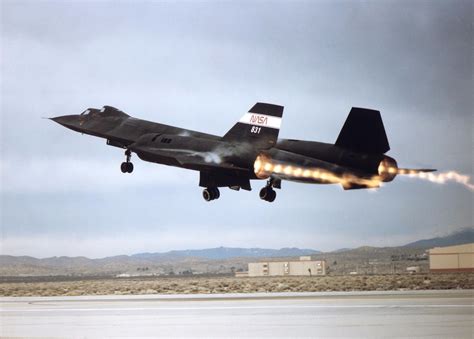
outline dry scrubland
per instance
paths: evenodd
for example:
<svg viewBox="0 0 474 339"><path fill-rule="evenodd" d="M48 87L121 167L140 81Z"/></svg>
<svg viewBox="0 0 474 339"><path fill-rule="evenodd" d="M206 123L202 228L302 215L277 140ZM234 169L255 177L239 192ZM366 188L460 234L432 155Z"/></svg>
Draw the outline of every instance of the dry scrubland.
<svg viewBox="0 0 474 339"><path fill-rule="evenodd" d="M108 295L112 294L125 295L154 294L242 293L265 292L301 292L334 291L414 290L435 289L474 289L474 274L464 273L455 274L386 275L348 276L302 277L273 277L259 278L207 277L165 278L143 279L137 278L43 282L0 283L0 296L67 296L90 295Z"/></svg>

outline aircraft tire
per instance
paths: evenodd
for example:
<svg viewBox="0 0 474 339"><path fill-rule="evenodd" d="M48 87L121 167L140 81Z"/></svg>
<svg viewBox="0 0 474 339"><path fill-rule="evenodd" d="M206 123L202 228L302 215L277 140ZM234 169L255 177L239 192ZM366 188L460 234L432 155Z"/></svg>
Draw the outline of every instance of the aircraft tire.
<svg viewBox="0 0 474 339"><path fill-rule="evenodd" d="M209 201L213 200L211 190L206 188L207 189L204 189L202 194L205 201L209 202Z"/></svg>
<svg viewBox="0 0 474 339"><path fill-rule="evenodd" d="M121 167L121 172L123 173L127 173L128 171L128 167L126 162L124 162L122 163L120 169Z"/></svg>
<svg viewBox="0 0 474 339"><path fill-rule="evenodd" d="M218 188L207 188L203 190L203 196L204 200L209 201L207 202L218 199L220 196L220 192Z"/></svg>
<svg viewBox="0 0 474 339"><path fill-rule="evenodd" d="M259 195L259 197L263 200L265 200L267 196L268 192L268 187L264 187L260 190Z"/></svg>
<svg viewBox="0 0 474 339"><path fill-rule="evenodd" d="M271 191L267 199L266 200L266 201L271 202L273 202L276 198L276 193L272 188Z"/></svg>
<svg viewBox="0 0 474 339"><path fill-rule="evenodd" d="M132 173L134 169L134 167L133 163L129 162L125 164L127 164L127 173Z"/></svg>
<svg viewBox="0 0 474 339"><path fill-rule="evenodd" d="M276 192L270 187L266 186L267 187L262 188L259 194L259 197L263 200L267 201L268 202L272 202L275 200L276 196Z"/></svg>

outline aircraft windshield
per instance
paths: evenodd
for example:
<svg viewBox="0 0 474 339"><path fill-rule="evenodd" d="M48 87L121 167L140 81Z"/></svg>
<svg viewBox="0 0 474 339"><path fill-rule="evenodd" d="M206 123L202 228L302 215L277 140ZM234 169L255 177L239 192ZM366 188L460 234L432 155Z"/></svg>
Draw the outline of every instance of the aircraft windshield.
<svg viewBox="0 0 474 339"><path fill-rule="evenodd" d="M116 108L111 106L102 106L104 107L100 110L100 114L103 116L128 116L128 115Z"/></svg>
<svg viewBox="0 0 474 339"><path fill-rule="evenodd" d="M114 107L110 106L105 106L101 109L89 108L84 111L79 115L86 117L96 117L100 116L104 117L111 116L128 116L128 115Z"/></svg>

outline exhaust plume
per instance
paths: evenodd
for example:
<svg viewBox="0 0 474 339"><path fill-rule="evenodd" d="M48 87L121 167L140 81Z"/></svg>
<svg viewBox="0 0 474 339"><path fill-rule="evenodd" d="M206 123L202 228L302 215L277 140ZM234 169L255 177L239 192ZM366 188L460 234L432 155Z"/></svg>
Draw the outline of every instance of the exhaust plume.
<svg viewBox="0 0 474 339"><path fill-rule="evenodd" d="M470 176L459 173L455 171L450 171L438 173L433 173L417 172L412 170L404 169L399 169L398 174L404 174L411 178L416 178L428 181L439 184L444 184L450 182L454 182L462 185L468 189L474 192L474 185L470 181Z"/></svg>
<svg viewBox="0 0 474 339"><path fill-rule="evenodd" d="M301 179L315 182L316 183L338 183L344 186L357 185L361 185L370 188L376 188L381 186L383 182L389 181L393 180L396 175L405 175L411 178L417 178L439 184L443 184L451 182L459 183L468 189L474 192L474 184L471 183L468 175L461 174L455 171L450 171L434 174L432 169L411 169L399 168L395 165L391 165L385 162L381 162L378 169L379 175L375 175L370 177L360 177L350 173L340 174L334 173L326 169L318 168L301 167L286 163L278 162L266 155L260 154L256 159L254 163L254 172L258 178L265 179L273 175L295 179Z"/></svg>
<svg viewBox="0 0 474 339"><path fill-rule="evenodd" d="M286 177L306 181L311 181L321 183L340 184L344 186L357 185L367 186L369 188L375 188L380 186L382 180L381 177L377 176L362 178L349 173L341 174L334 173L326 169L320 168L304 167L296 166L286 163L276 161L267 156L261 154L256 159L254 163L254 172L258 178L265 179L275 174L277 177Z"/></svg>

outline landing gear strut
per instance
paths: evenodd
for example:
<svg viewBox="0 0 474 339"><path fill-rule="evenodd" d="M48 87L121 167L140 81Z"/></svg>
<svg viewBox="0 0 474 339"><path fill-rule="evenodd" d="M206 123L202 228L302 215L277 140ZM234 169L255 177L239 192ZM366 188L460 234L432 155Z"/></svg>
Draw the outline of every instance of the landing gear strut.
<svg viewBox="0 0 474 339"><path fill-rule="evenodd" d="M121 172L124 173L132 173L134 168L133 163L130 162L131 156L131 151L127 149L126 152L125 150L126 161L121 164Z"/></svg>
<svg viewBox="0 0 474 339"><path fill-rule="evenodd" d="M279 188L279 183L277 182L272 178L271 178L267 181L267 185L261 189L259 195L262 200L269 202L273 202L276 198L276 193L273 187Z"/></svg>
<svg viewBox="0 0 474 339"><path fill-rule="evenodd" d="M205 189L204 189L202 194L203 194L204 201L205 200L209 202L210 201L218 199L220 197L220 193L218 188L216 187L209 187Z"/></svg>

